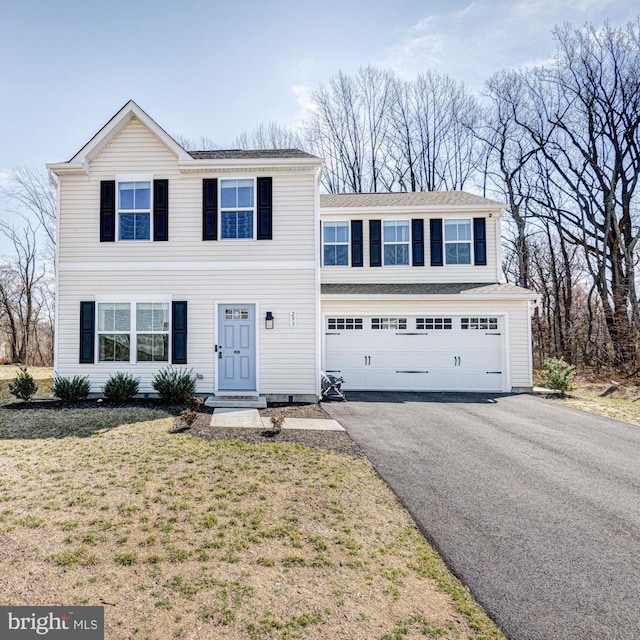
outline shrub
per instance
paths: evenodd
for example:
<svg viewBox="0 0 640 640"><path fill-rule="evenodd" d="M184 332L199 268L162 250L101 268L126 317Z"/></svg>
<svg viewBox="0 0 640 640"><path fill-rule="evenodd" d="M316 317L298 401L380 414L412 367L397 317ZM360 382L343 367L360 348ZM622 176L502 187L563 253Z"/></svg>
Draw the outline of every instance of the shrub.
<svg viewBox="0 0 640 640"><path fill-rule="evenodd" d="M9 392L15 397L24 401L28 401L33 397L37 390L37 385L33 377L28 372L26 367L20 366L19 369L20 373L18 375L13 381L9 383Z"/></svg>
<svg viewBox="0 0 640 640"><path fill-rule="evenodd" d="M138 393L140 378L135 378L127 373L117 372L110 377L102 388L102 392L107 399L114 402L125 402L129 400Z"/></svg>
<svg viewBox="0 0 640 640"><path fill-rule="evenodd" d="M171 404L181 404L190 400L195 395L196 379L191 370L181 369L174 369L170 366L161 370L153 377L152 386L158 393L163 402Z"/></svg>
<svg viewBox="0 0 640 640"><path fill-rule="evenodd" d="M281 413L277 413L271 417L272 429L275 433L280 433L284 424L285 420L285 415Z"/></svg>
<svg viewBox="0 0 640 640"><path fill-rule="evenodd" d="M547 388L559 390L563 396L573 387L573 378L577 369L562 359L549 358L544 360L543 364L544 370L544 384Z"/></svg>
<svg viewBox="0 0 640 640"><path fill-rule="evenodd" d="M191 427L197 419L199 414L196 410L191 408L187 408L181 412L180 416L184 423L189 427Z"/></svg>
<svg viewBox="0 0 640 640"><path fill-rule="evenodd" d="M76 376L71 379L57 376L54 378L53 389L54 395L64 402L71 403L87 398L90 391L90 384L88 376Z"/></svg>

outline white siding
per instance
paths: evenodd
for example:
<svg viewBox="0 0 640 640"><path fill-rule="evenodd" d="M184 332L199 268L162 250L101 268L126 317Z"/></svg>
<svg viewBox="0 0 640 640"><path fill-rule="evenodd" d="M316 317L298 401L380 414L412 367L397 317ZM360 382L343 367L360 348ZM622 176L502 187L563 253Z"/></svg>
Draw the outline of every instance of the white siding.
<svg viewBox="0 0 640 640"><path fill-rule="evenodd" d="M61 176L60 181L60 235L58 265L58 347L56 372L62 376L90 375L93 391L98 391L113 372L126 370L141 378L141 392L151 392L151 378L165 363L109 363L79 364L79 303L107 297L111 300L133 301L138 297L188 301L188 368L203 376L198 382L198 393L212 393L215 388L216 303L257 304L257 391L267 394L316 395L318 382L317 340L318 288L316 280L317 231L316 178L314 171L295 169L267 172L247 171L242 176L270 175L273 179L273 240L202 241L202 178L240 175L210 172L192 175L180 173L175 156L135 118L128 124L90 164L90 176ZM169 180L169 242L99 242L100 180L114 180L118 174L148 174ZM264 314L268 310L274 312L275 329L264 329ZM289 327L289 311L297 311L296 327Z"/></svg>
<svg viewBox="0 0 640 640"><path fill-rule="evenodd" d="M321 283L438 283L453 282L492 283L498 281L497 270L497 248L496 235L498 226L496 218L486 218L486 228L487 266L463 265L447 265L436 267L430 266L431 257L429 227L431 218L465 218L482 217L477 214L457 212L453 214L445 212L428 214L374 211L369 215L356 217L363 221L363 245L364 267L350 267L330 266L321 268ZM369 220L410 220L420 218L424 220L424 233L425 267L406 266L392 266L370 267ZM327 215L320 212L322 221L349 221L355 217L346 208L344 215L336 214Z"/></svg>
<svg viewBox="0 0 640 640"><path fill-rule="evenodd" d="M517 388L530 388L532 383L530 357L529 316L529 303L525 301L476 300L462 301L452 301L448 300L430 301L412 299L408 300L377 300L370 298L351 301L323 299L321 306L323 321L322 334L326 329L326 316L354 317L358 315L366 315L387 314L392 316L413 315L440 316L448 314L455 315L479 315L483 316L498 315L503 316L506 335L505 363L509 368L508 381L508 389Z"/></svg>

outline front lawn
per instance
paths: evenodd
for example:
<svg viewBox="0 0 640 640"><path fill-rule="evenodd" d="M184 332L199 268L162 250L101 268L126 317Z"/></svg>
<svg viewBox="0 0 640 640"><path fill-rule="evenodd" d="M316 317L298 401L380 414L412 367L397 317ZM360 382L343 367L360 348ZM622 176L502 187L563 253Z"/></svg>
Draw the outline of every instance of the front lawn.
<svg viewBox="0 0 640 640"><path fill-rule="evenodd" d="M0 583L0 603L19 605L89 604L105 606L105 638L148 638L152 640L175 638L331 638L503 638L418 532L415 525L366 460L288 443L251 444L229 441L212 441L171 433L174 418L156 408L39 411L2 408L0 412L0 552L3 574Z"/></svg>

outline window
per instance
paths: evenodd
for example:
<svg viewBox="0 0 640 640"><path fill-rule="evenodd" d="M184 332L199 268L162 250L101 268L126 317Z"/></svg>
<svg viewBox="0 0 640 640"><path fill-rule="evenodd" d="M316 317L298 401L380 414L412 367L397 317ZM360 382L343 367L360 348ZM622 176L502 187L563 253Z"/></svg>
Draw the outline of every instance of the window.
<svg viewBox="0 0 640 640"><path fill-rule="evenodd" d="M409 265L409 221L383 221L383 245L384 265Z"/></svg>
<svg viewBox="0 0 640 640"><path fill-rule="evenodd" d="M327 330L363 330L363 318L328 318L327 323Z"/></svg>
<svg viewBox="0 0 640 640"><path fill-rule="evenodd" d="M471 219L444 220L445 261L447 265L460 264L471 264Z"/></svg>
<svg viewBox="0 0 640 640"><path fill-rule="evenodd" d="M167 362L169 358L169 303L136 303L136 328L137 362L144 362L151 361L156 362Z"/></svg>
<svg viewBox="0 0 640 640"><path fill-rule="evenodd" d="M416 318L416 329L421 330L452 330L452 318Z"/></svg>
<svg viewBox="0 0 640 640"><path fill-rule="evenodd" d="M372 318L371 323L371 329L407 329L407 318L395 318Z"/></svg>
<svg viewBox="0 0 640 640"><path fill-rule="evenodd" d="M323 222L323 266L348 266L349 262L349 244L350 226L348 222Z"/></svg>
<svg viewBox="0 0 640 640"><path fill-rule="evenodd" d="M494 317L487 318L473 317L469 318L461 318L461 329L466 330L498 330L498 318Z"/></svg>
<svg viewBox="0 0 640 640"><path fill-rule="evenodd" d="M136 362L169 362L169 303L105 303L98 303L98 358L100 362L131 362L131 353L136 353ZM135 310L135 326L132 326L132 306Z"/></svg>
<svg viewBox="0 0 640 640"><path fill-rule="evenodd" d="M151 180L143 181L124 181L118 182L118 216L119 240L151 240Z"/></svg>
<svg viewBox="0 0 640 640"><path fill-rule="evenodd" d="M225 309L225 320L247 320L249 317L249 309Z"/></svg>
<svg viewBox="0 0 640 640"><path fill-rule="evenodd" d="M98 345L99 361L129 362L130 358L130 342L131 338L130 331L131 322L130 315L130 303L99 303L98 308Z"/></svg>
<svg viewBox="0 0 640 640"><path fill-rule="evenodd" d="M220 226L222 239L254 239L254 223L255 191L253 179L228 179L220 181Z"/></svg>

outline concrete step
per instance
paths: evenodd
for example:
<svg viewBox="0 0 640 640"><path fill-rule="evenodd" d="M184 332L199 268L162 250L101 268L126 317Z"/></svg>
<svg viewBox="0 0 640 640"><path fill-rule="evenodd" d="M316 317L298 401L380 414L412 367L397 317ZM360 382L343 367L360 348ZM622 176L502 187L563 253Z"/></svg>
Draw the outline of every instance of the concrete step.
<svg viewBox="0 0 640 640"><path fill-rule="evenodd" d="M254 409L267 408L267 403L265 396L232 396L228 395L220 396L211 395L205 400L204 405L213 408L237 408Z"/></svg>

